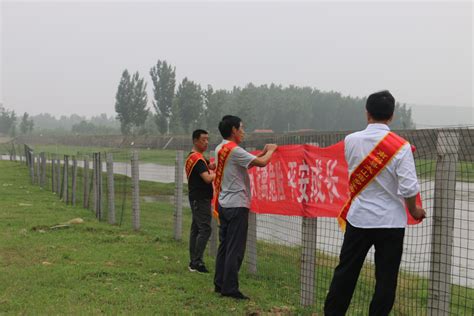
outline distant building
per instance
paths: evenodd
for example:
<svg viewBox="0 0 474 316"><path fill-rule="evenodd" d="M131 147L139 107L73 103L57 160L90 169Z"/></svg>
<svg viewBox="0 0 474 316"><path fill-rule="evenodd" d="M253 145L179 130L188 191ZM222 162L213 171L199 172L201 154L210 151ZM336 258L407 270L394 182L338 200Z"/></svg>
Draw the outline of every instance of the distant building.
<svg viewBox="0 0 474 316"><path fill-rule="evenodd" d="M265 134L273 134L274 132L273 130L269 129L256 129L252 132L254 133Z"/></svg>

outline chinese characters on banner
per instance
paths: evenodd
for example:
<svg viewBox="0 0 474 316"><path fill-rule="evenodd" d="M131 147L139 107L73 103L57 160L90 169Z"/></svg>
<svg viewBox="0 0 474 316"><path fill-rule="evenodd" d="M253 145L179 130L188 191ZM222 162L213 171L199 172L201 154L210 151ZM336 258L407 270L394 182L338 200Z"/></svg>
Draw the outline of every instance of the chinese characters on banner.
<svg viewBox="0 0 474 316"><path fill-rule="evenodd" d="M349 176L344 155L344 145L342 141L332 146L324 148L309 145L292 145L280 146L269 164L263 168L251 168L249 172L251 184L252 198L251 208L253 212L313 217L337 217L345 202L349 198L348 183Z"/></svg>
<svg viewBox="0 0 474 316"><path fill-rule="evenodd" d="M267 214L275 214L293 216L318 217L337 217L349 196L349 179L348 168L344 155L344 142L340 142L332 146L324 148L310 145L291 145L279 146L270 163L264 168L252 168L248 170L251 184L251 210L256 213ZM414 220L408 212L408 224L415 224L420 222ZM421 206L420 195L417 195L417 204ZM257 155L260 152L252 152Z"/></svg>

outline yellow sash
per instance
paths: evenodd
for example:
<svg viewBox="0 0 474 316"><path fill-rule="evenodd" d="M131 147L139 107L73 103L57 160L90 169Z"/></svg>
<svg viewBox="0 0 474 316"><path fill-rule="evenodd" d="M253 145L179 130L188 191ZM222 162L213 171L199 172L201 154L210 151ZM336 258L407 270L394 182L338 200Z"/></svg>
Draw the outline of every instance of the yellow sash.
<svg viewBox="0 0 474 316"><path fill-rule="evenodd" d="M202 154L197 152L191 152L188 156L185 163L185 169L188 180L190 178L192 171L194 167L197 163L198 161L202 160L205 164L207 167L207 163Z"/></svg>
<svg viewBox="0 0 474 316"><path fill-rule="evenodd" d="M231 153L234 148L238 146L235 142L229 142L224 144L218 152L217 158L217 162L216 175L214 182L214 203L213 216L218 219L219 218L218 207L219 203L218 202L220 191L221 193L221 188L224 171L225 166Z"/></svg>
<svg viewBox="0 0 474 316"><path fill-rule="evenodd" d="M352 202L375 178L389 163L392 159L400 150L407 141L399 136L392 132L389 132L374 148L350 175L349 184L350 196L344 205L338 217L339 225L343 231L345 231L346 225L346 219Z"/></svg>

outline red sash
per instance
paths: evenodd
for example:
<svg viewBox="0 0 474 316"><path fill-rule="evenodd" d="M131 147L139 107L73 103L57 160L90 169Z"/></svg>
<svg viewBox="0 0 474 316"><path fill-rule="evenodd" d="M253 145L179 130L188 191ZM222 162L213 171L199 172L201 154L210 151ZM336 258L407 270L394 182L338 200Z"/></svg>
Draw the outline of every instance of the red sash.
<svg viewBox="0 0 474 316"><path fill-rule="evenodd" d="M202 160L205 164L207 167L207 163L202 154L198 152L191 152L187 158L185 164L185 169L188 180L190 178L192 171L194 167L197 163L198 161Z"/></svg>
<svg viewBox="0 0 474 316"><path fill-rule="evenodd" d="M365 189L388 164L407 142L406 140L392 132L389 132L374 148L350 175L349 184L350 197L349 198L344 205L338 217L339 224L342 230L345 231L347 214L348 214L353 199Z"/></svg>
<svg viewBox="0 0 474 316"><path fill-rule="evenodd" d="M231 153L234 148L238 146L235 142L229 142L224 144L218 152L217 159L216 176L214 182L214 199L213 203L214 207L213 212L213 216L218 219L219 218L218 209L218 203L219 195L221 191L221 187L224 171L225 166Z"/></svg>

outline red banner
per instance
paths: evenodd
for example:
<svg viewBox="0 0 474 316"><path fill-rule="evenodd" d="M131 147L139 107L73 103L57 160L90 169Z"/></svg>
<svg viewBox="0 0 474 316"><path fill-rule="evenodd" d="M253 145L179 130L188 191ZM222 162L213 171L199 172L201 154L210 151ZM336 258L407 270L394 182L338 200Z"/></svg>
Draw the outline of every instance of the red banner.
<svg viewBox="0 0 474 316"><path fill-rule="evenodd" d="M312 217L337 217L340 211L348 197L348 169L344 154L344 143L340 142L332 146L324 148L310 145L291 145L279 146L268 165L263 168L252 167L249 171L252 195L251 210L256 213L264 213Z"/></svg>
<svg viewBox="0 0 474 316"><path fill-rule="evenodd" d="M319 217L337 217L342 208L349 197L349 179L348 168L344 155L344 142L341 141L333 146L322 148L310 145L291 145L279 146L268 165L263 168L254 167L249 170L252 197L251 210L256 213L269 214L276 214L292 216ZM409 224L416 223L409 214ZM258 150L252 154L259 154Z"/></svg>

